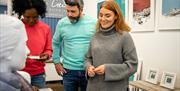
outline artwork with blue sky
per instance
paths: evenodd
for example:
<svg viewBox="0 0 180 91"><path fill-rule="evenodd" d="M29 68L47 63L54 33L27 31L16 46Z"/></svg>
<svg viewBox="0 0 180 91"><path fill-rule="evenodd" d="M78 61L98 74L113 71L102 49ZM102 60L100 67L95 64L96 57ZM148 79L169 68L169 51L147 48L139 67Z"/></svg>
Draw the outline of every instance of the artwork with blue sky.
<svg viewBox="0 0 180 91"><path fill-rule="evenodd" d="M167 16L180 16L180 0L162 0L162 15Z"/></svg>

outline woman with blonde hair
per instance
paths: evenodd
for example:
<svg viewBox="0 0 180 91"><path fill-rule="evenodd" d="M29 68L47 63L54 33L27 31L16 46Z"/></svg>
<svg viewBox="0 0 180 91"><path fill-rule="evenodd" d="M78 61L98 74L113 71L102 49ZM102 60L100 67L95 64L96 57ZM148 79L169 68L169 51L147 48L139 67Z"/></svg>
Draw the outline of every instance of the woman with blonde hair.
<svg viewBox="0 0 180 91"><path fill-rule="evenodd" d="M98 20L96 28L97 31L93 37L90 44L88 52L86 55L85 63L86 71L88 82L87 91L128 91L129 79L130 76L136 72L136 66L138 62L138 60L135 46L134 45L133 40L128 32L130 31L130 27L126 24L124 18L120 9L117 4L114 0L106 0L108 1L104 1L100 7L100 10L98 16Z"/></svg>

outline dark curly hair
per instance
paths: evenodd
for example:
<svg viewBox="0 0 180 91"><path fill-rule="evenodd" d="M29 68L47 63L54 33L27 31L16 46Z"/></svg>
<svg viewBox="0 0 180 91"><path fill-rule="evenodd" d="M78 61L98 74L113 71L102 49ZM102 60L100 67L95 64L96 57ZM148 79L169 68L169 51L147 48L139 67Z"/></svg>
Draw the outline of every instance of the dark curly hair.
<svg viewBox="0 0 180 91"><path fill-rule="evenodd" d="M40 15L42 19L43 18L45 17L46 9L46 3L42 0L12 0L12 5L13 3L12 7L14 12L18 14L18 15L20 19L21 15L25 12L25 10L29 9L34 8L37 10L39 17Z"/></svg>

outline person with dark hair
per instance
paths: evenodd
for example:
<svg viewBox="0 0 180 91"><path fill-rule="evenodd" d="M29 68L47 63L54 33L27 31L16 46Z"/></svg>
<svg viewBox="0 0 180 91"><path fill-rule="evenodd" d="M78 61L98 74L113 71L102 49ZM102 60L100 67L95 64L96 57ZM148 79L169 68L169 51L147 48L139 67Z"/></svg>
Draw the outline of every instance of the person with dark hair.
<svg viewBox="0 0 180 91"><path fill-rule="evenodd" d="M46 5L44 1L42 0L12 0L13 6L13 11L18 14L20 19L21 19L25 26L27 35L28 37L27 46L29 47L30 51L30 52L26 61L26 65L24 69L21 70L28 72L31 76L31 83L33 86L37 86L39 88L44 88L45 86L45 70L44 68L45 64L44 62L50 58L52 54L52 35L50 27L46 24L39 20L38 19L40 15L42 18L45 17L46 9Z"/></svg>
<svg viewBox="0 0 180 91"><path fill-rule="evenodd" d="M96 28L96 32L92 39L90 43L89 49L87 53L85 58L85 62L84 66L86 67L86 73L88 81L87 90L88 91L128 91L129 81L129 77L137 71L136 65L138 64L138 60L135 46L134 45L133 40L128 32L130 31L130 27L126 24L122 13L117 3L113 0L106 0L101 4L100 9L98 16L98 20Z"/></svg>
<svg viewBox="0 0 180 91"><path fill-rule="evenodd" d="M53 37L53 42L52 47L53 45L53 61L55 65L56 70L58 74L63 76L63 83L65 91L78 91L78 89L79 87L81 91L86 91L87 81L85 77L85 69L83 65L84 65L84 58L88 48L91 38L95 31L95 29L96 19L94 19L91 17L87 15L83 14L83 7L84 5L83 0L65 0L66 5L67 17L62 18L58 23L56 29L55 33ZM62 52L61 55L62 59L63 59L61 63L60 59L60 51ZM61 47L61 51L60 49Z"/></svg>

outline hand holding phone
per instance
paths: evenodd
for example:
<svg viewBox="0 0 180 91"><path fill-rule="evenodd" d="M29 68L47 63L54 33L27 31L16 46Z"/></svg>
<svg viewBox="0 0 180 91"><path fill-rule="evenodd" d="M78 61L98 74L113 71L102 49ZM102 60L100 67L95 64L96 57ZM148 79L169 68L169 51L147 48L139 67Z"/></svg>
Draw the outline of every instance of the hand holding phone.
<svg viewBox="0 0 180 91"><path fill-rule="evenodd" d="M27 58L31 59L35 59L36 61L36 59L40 59L40 56L27 56Z"/></svg>
<svg viewBox="0 0 180 91"><path fill-rule="evenodd" d="M41 56L28 56L27 58L33 59L39 61L43 62L47 60L48 60L49 57L48 54L46 54L42 53L42 54L39 55Z"/></svg>
<svg viewBox="0 0 180 91"><path fill-rule="evenodd" d="M42 53L41 55L40 53L40 59L37 59L37 61L46 62L44 61L48 60L49 57L48 54L46 54Z"/></svg>

